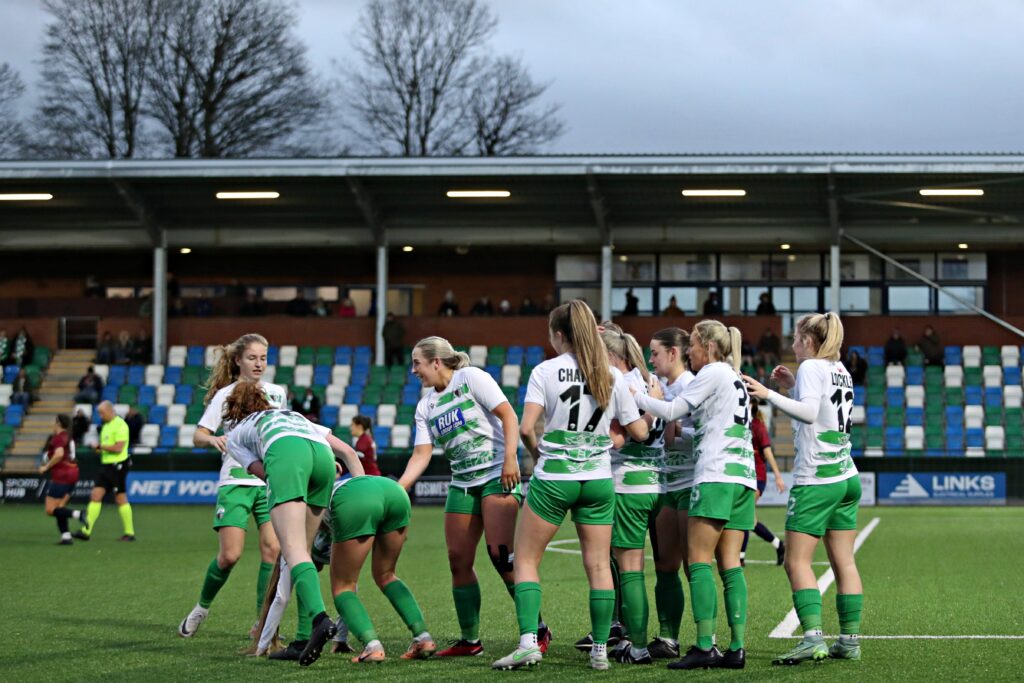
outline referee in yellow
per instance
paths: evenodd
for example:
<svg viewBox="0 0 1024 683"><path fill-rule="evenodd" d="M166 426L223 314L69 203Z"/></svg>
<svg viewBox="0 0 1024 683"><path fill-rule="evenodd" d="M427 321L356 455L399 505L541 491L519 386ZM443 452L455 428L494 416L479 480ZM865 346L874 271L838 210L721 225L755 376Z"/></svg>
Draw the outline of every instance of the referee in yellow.
<svg viewBox="0 0 1024 683"><path fill-rule="evenodd" d="M73 535L82 540L89 540L96 521L101 511L103 499L109 489L113 492L125 533L120 537L119 541L135 541L135 535L131 507L127 500L126 480L130 464L128 451L129 441L129 430L125 421L117 415L111 402L103 401L97 407L103 423L100 435L101 467L94 484L87 509L87 522L84 529Z"/></svg>

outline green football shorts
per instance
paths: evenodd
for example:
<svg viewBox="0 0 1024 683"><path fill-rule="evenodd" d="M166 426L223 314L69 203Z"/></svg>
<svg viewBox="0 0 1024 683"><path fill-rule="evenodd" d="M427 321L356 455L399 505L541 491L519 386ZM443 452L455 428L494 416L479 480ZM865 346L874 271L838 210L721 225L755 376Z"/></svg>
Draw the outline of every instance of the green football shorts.
<svg viewBox="0 0 1024 683"><path fill-rule="evenodd" d="M408 526L411 516L411 506L407 492L394 480L379 476L360 476L350 480L335 491L330 502L331 525L333 529L334 543L338 543L359 537L386 534Z"/></svg>
<svg viewBox="0 0 1024 683"><path fill-rule="evenodd" d="M580 481L562 480L544 480L534 476L530 481L527 497L527 503L532 511L546 521L557 526L561 524L567 513L571 511L573 522L588 525L613 525L615 505L614 480L610 478Z"/></svg>
<svg viewBox="0 0 1024 683"><path fill-rule="evenodd" d="M477 486L466 488L458 487L453 484L449 485L445 508L445 513L480 515L482 499L491 495L507 494L515 497L518 503L522 503L522 493L521 486L517 485L512 491L507 491L503 488L500 478L496 478Z"/></svg>
<svg viewBox="0 0 1024 683"><path fill-rule="evenodd" d="M267 477L267 496L270 509L282 503L301 500L311 507L325 508L330 504L331 490L336 474L334 459L330 449L327 445L297 436L283 436L272 443L264 459L264 466Z"/></svg>
<svg viewBox="0 0 1024 683"><path fill-rule="evenodd" d="M706 482L697 485L692 489L688 516L727 521L723 529L734 530L753 530L755 523L755 490L736 483Z"/></svg>
<svg viewBox="0 0 1024 683"><path fill-rule="evenodd" d="M250 514L256 519L257 528L270 520L269 509L265 486L228 485L218 488L213 526L215 530L224 527L235 527L243 529L247 529Z"/></svg>
<svg viewBox="0 0 1024 683"><path fill-rule="evenodd" d="M635 549L644 548L648 530L653 519L660 508L662 494L652 493L626 494L616 494L611 544L612 548Z"/></svg>
<svg viewBox="0 0 1024 683"><path fill-rule="evenodd" d="M688 511L692 488L685 488L677 491L668 491L662 494L662 507L669 507L678 511Z"/></svg>
<svg viewBox="0 0 1024 683"><path fill-rule="evenodd" d="M855 475L845 480L828 484L794 486L791 490L787 506L786 530L798 532L820 537L828 530L855 530L857 526L857 516L862 490L859 476Z"/></svg>

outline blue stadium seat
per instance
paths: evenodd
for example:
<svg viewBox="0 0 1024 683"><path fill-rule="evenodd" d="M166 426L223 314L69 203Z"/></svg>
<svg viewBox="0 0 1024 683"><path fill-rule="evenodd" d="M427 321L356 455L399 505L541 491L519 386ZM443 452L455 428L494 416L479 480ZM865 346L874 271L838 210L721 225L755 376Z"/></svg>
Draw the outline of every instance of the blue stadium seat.
<svg viewBox="0 0 1024 683"><path fill-rule="evenodd" d="M271 345L268 349L267 364L270 365L277 366L279 363L279 345Z"/></svg>
<svg viewBox="0 0 1024 683"><path fill-rule="evenodd" d="M199 366L201 367L205 365L205 346L197 346L193 345L188 347L187 354L187 358L186 362L188 366Z"/></svg>
<svg viewBox="0 0 1024 683"><path fill-rule="evenodd" d="M979 386L967 386L964 388L965 404L968 405L982 405L983 397L982 388Z"/></svg>
<svg viewBox="0 0 1024 683"><path fill-rule="evenodd" d="M906 424L910 426L923 426L924 420L924 413L923 408L916 407L910 407L906 409Z"/></svg>
<svg viewBox="0 0 1024 683"><path fill-rule="evenodd" d="M886 392L886 402L889 407L903 407L905 404L905 393L903 387L889 387Z"/></svg>
<svg viewBox="0 0 1024 683"><path fill-rule="evenodd" d="M378 449L383 449L390 448L391 438L391 427L382 427L378 426L373 429L373 438Z"/></svg>
<svg viewBox="0 0 1024 683"><path fill-rule="evenodd" d="M947 428L947 432L951 425L958 425L962 431L964 423L964 410L962 406L947 406L945 409L945 415Z"/></svg>
<svg viewBox="0 0 1024 683"><path fill-rule="evenodd" d="M985 405L990 408L1001 408L1003 404L1003 392L1001 387L990 387L985 389L984 396Z"/></svg>
<svg viewBox="0 0 1024 683"><path fill-rule="evenodd" d="M185 385L179 384L176 388L174 401L179 404L190 405L194 398L194 389L192 385Z"/></svg>
<svg viewBox="0 0 1024 683"><path fill-rule="evenodd" d="M343 401L344 404L353 404L358 405L362 402L363 396L363 391L360 389L354 389L350 386L345 393Z"/></svg>
<svg viewBox="0 0 1024 683"><path fill-rule="evenodd" d="M1005 385L1020 385L1022 382L1022 373L1020 367L1005 367L1003 370L1003 381Z"/></svg>
<svg viewBox="0 0 1024 683"><path fill-rule="evenodd" d="M20 368L16 365L8 365L3 368L3 384L13 384L15 378L16 378Z"/></svg>
<svg viewBox="0 0 1024 683"><path fill-rule="evenodd" d="M334 354L334 364L343 365L351 364L353 353L352 346L336 346Z"/></svg>
<svg viewBox="0 0 1024 683"><path fill-rule="evenodd" d="M861 345L851 345L848 350L849 354L851 354L854 352L858 353L859 357L862 359L866 359L867 353L866 347Z"/></svg>
<svg viewBox="0 0 1024 683"><path fill-rule="evenodd" d="M854 386L854 405L861 406L865 405L866 399L866 390L864 386Z"/></svg>
<svg viewBox="0 0 1024 683"><path fill-rule="evenodd" d="M150 408L147 420L148 423L162 425L166 423L167 415L167 407L165 406L156 405Z"/></svg>
<svg viewBox="0 0 1024 683"><path fill-rule="evenodd" d="M137 402L142 405L151 406L156 403L156 386L144 385L139 388Z"/></svg>
<svg viewBox="0 0 1024 683"><path fill-rule="evenodd" d="M514 365L522 365L524 360L525 352L523 347L517 345L515 346L509 346L506 355L506 363Z"/></svg>
<svg viewBox="0 0 1024 683"><path fill-rule="evenodd" d="M102 400L116 403L118 399L118 393L119 385L108 384L108 385L104 387L101 397Z"/></svg>
<svg viewBox="0 0 1024 683"><path fill-rule="evenodd" d="M24 407L20 404L12 404L6 408L4 416L4 424L14 427L20 427L22 423L24 415Z"/></svg>
<svg viewBox="0 0 1024 683"><path fill-rule="evenodd" d="M487 365L484 369L496 382L500 384L501 380L501 366L495 365Z"/></svg>
<svg viewBox="0 0 1024 683"><path fill-rule="evenodd" d="M314 385L324 386L331 383L331 378L332 366L320 365L322 366L315 366L312 380Z"/></svg>
<svg viewBox="0 0 1024 683"><path fill-rule="evenodd" d="M328 427L332 427L338 423L339 413L339 408L336 406L325 406L321 408L320 415L320 424Z"/></svg>
<svg viewBox="0 0 1024 683"><path fill-rule="evenodd" d="M368 417L372 420L376 421L377 409L377 405L359 405L358 409L358 413Z"/></svg>
<svg viewBox="0 0 1024 683"><path fill-rule="evenodd" d="M179 428L175 426L162 426L158 446L165 448L173 448L177 446Z"/></svg>
<svg viewBox="0 0 1024 683"><path fill-rule="evenodd" d="M963 455L964 451L964 434L962 430L958 432L947 432L946 437L946 449L948 454L953 455Z"/></svg>
<svg viewBox="0 0 1024 683"><path fill-rule="evenodd" d="M888 427L885 431L885 447L886 455L903 455L904 449L904 429L901 427Z"/></svg>
<svg viewBox="0 0 1024 683"><path fill-rule="evenodd" d="M526 349L526 364L531 365L537 365L544 361L544 351L543 347L534 345L536 346L531 346Z"/></svg>
<svg viewBox="0 0 1024 683"><path fill-rule="evenodd" d="M908 366L906 369L906 384L909 386L919 386L924 384L924 368L921 366Z"/></svg>
<svg viewBox="0 0 1024 683"><path fill-rule="evenodd" d="M126 366L118 365L110 366L106 383L107 386L119 386L126 383L127 373Z"/></svg>
<svg viewBox="0 0 1024 683"><path fill-rule="evenodd" d="M175 367L166 367L163 379L164 383L177 385L181 383L182 372L182 368L174 366Z"/></svg>
<svg viewBox="0 0 1024 683"><path fill-rule="evenodd" d="M141 385L145 384L145 366L139 365L128 365L127 380L126 384Z"/></svg>
<svg viewBox="0 0 1024 683"><path fill-rule="evenodd" d="M885 366L885 361L884 348L881 346L870 346L867 350L867 361L869 366Z"/></svg>
<svg viewBox="0 0 1024 683"><path fill-rule="evenodd" d="M880 406L868 406L866 412L866 423L868 427L884 427L884 408Z"/></svg>
<svg viewBox="0 0 1024 683"><path fill-rule="evenodd" d="M959 346L946 346L944 350L944 365L962 365L962 348Z"/></svg>
<svg viewBox="0 0 1024 683"><path fill-rule="evenodd" d="M968 448L984 448L984 430L980 428L971 428L966 430L966 443Z"/></svg>

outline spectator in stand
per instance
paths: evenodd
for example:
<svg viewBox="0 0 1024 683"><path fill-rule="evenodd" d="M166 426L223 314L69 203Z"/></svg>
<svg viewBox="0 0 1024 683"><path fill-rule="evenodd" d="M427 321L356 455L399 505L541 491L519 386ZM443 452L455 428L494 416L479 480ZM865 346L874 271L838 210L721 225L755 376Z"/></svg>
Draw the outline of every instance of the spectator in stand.
<svg viewBox="0 0 1024 683"><path fill-rule="evenodd" d="M771 328L766 328L764 332L759 340L757 348L757 363L762 367L766 367L770 370L775 368L781 360L781 341Z"/></svg>
<svg viewBox="0 0 1024 683"><path fill-rule="evenodd" d="M319 317L326 317L329 315L329 311L328 307L326 303L322 297L318 297L318 298L313 307L312 311L314 316Z"/></svg>
<svg viewBox="0 0 1024 683"><path fill-rule="evenodd" d="M87 298L103 298L105 295L105 290L104 288L96 276L91 274L86 276L84 292Z"/></svg>
<svg viewBox="0 0 1024 683"><path fill-rule="evenodd" d="M502 299L499 304L498 310L497 312L499 316L508 317L514 315L510 302L506 299Z"/></svg>
<svg viewBox="0 0 1024 683"><path fill-rule="evenodd" d="M20 366L30 364L33 358L34 350L34 345L26 327L22 326L12 344L7 362L9 364Z"/></svg>
<svg viewBox="0 0 1024 683"><path fill-rule="evenodd" d="M115 354L117 345L111 333L107 331L103 333L97 352L97 362L101 364L110 364L114 362Z"/></svg>
<svg viewBox="0 0 1024 683"><path fill-rule="evenodd" d="M944 348L939 337L931 325L927 325L924 329L923 335L919 341L918 346L923 356L926 365L944 366Z"/></svg>
<svg viewBox="0 0 1024 683"><path fill-rule="evenodd" d="M357 310L353 301L350 297L346 296L341 301L338 308L338 316L346 318L354 318L357 314Z"/></svg>
<svg viewBox="0 0 1024 683"><path fill-rule="evenodd" d="M678 305L676 296L674 295L670 297L668 305L662 312L662 316L677 317L685 316L685 313Z"/></svg>
<svg viewBox="0 0 1024 683"><path fill-rule="evenodd" d="M310 313L310 306L308 301L300 294L288 303L286 307L286 311L287 315L295 317L307 317Z"/></svg>
<svg viewBox="0 0 1024 683"><path fill-rule="evenodd" d="M167 295L169 299L181 298L181 289L176 277L173 273L169 272L165 275L167 276Z"/></svg>
<svg viewBox="0 0 1024 683"><path fill-rule="evenodd" d="M518 315L523 316L529 316L538 315L539 311L537 307L529 296L524 296L518 310Z"/></svg>
<svg viewBox="0 0 1024 683"><path fill-rule="evenodd" d="M622 316L635 316L639 315L639 308L638 310L639 298L633 293L633 289L630 287L625 294L626 304L622 312ZM674 297L672 299L674 302Z"/></svg>
<svg viewBox="0 0 1024 683"><path fill-rule="evenodd" d="M717 291L711 291L704 303L703 308L703 315L707 316L720 315L723 313L723 309L719 294Z"/></svg>
<svg viewBox="0 0 1024 683"><path fill-rule="evenodd" d="M267 304L254 292L248 292L242 305L239 312L241 316L250 317L266 316L267 312Z"/></svg>
<svg viewBox="0 0 1024 683"><path fill-rule="evenodd" d="M370 418L362 415L357 415L351 421L350 428L353 440L353 448L357 453L363 466L365 475L382 476L376 460L376 445L372 437L372 422Z"/></svg>
<svg viewBox="0 0 1024 683"><path fill-rule="evenodd" d="M6 359L9 354L10 348L10 340L5 329L0 328L0 366L6 365Z"/></svg>
<svg viewBox="0 0 1024 683"><path fill-rule="evenodd" d="M776 315L776 309L772 301L770 292L766 291L759 295L759 303L756 311L756 315L761 316L769 316Z"/></svg>
<svg viewBox="0 0 1024 683"><path fill-rule="evenodd" d="M889 339L884 346L884 353L886 365L891 365L895 364L902 365L906 359L907 353L907 348L899 329L894 329Z"/></svg>
<svg viewBox="0 0 1024 683"><path fill-rule="evenodd" d="M130 407L125 419L129 432L129 446L135 446L139 443L142 429L145 424L145 419L134 405Z"/></svg>
<svg viewBox="0 0 1024 683"><path fill-rule="evenodd" d="M93 366L89 366L87 372L80 380L78 384L78 391L73 398L76 403L89 403L95 405L100 400L104 386L103 380L95 371Z"/></svg>
<svg viewBox="0 0 1024 683"><path fill-rule="evenodd" d="M470 311L470 315L475 316L494 316L494 309L488 297L482 296L473 306Z"/></svg>
<svg viewBox="0 0 1024 683"><path fill-rule="evenodd" d="M27 407L32 401L31 391L28 376L24 366L18 372L12 383L12 393L10 398L11 404L19 404Z"/></svg>
<svg viewBox="0 0 1024 683"><path fill-rule="evenodd" d="M140 364L150 364L152 361L152 339L148 332L145 328L140 328L133 340L133 362Z"/></svg>
<svg viewBox="0 0 1024 683"><path fill-rule="evenodd" d="M450 317L454 317L459 315L459 305L454 299L454 294L452 290L447 290L444 296L444 299L438 309L438 315Z"/></svg>
<svg viewBox="0 0 1024 683"><path fill-rule="evenodd" d="M548 315L556 306L556 301L554 295L550 293L546 294L543 302L540 308L539 313L544 315Z"/></svg>
<svg viewBox="0 0 1024 683"><path fill-rule="evenodd" d="M127 330L122 330L119 334L117 344L116 342L114 353L114 363L119 364L131 364L134 352L134 346L131 336Z"/></svg>
<svg viewBox="0 0 1024 683"><path fill-rule="evenodd" d="M306 387L304 395L300 398L293 398L291 405L292 410L301 414L309 421L319 424L320 401L313 391L311 387Z"/></svg>
<svg viewBox="0 0 1024 683"><path fill-rule="evenodd" d="M90 421L82 409L78 409L72 419L72 434L74 442L78 445L83 445L83 438L89 429Z"/></svg>
<svg viewBox="0 0 1024 683"><path fill-rule="evenodd" d="M846 365L847 369L851 376L855 386L860 386L864 384L866 378L867 368L867 364L857 351L852 351L849 355Z"/></svg>
<svg viewBox="0 0 1024 683"><path fill-rule="evenodd" d="M405 331L403 324L398 320L394 314L389 312L386 317L381 333L385 349L386 363L388 367L395 365L403 365L405 361L405 355L403 349L404 345Z"/></svg>

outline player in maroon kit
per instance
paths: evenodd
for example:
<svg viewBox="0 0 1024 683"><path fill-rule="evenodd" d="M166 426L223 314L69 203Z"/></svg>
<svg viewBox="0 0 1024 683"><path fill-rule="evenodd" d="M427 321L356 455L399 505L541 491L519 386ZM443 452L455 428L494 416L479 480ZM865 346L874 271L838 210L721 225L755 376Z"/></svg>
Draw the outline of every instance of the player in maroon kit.
<svg viewBox="0 0 1024 683"><path fill-rule="evenodd" d="M376 445L372 437L372 421L367 416L357 415L351 420L351 434L356 440L354 447L358 454L366 475L381 476L376 460Z"/></svg>
<svg viewBox="0 0 1024 683"><path fill-rule="evenodd" d="M757 499L763 494L767 483L767 472L766 463L771 467L777 489L781 494L786 489L773 454L771 440L766 426L759 409L759 403L757 399L751 398L752 419L751 423L752 439L755 455L755 466L757 486ZM783 565L785 554L785 544L765 525L758 521L753 532L775 548L777 556L777 565ZM741 553L741 564L745 564L745 557L747 545L749 538L749 532L744 532L744 537Z"/></svg>
<svg viewBox="0 0 1024 683"><path fill-rule="evenodd" d="M68 415L58 413L53 424L52 435L48 443L45 464L39 468L39 474L51 473L45 501L46 514L56 518L58 528L61 534L60 545L71 545L72 541L67 519L73 518L85 524L86 520L85 512L81 510L73 510L66 507L79 476L79 469L75 459L75 446L70 436L71 420Z"/></svg>

